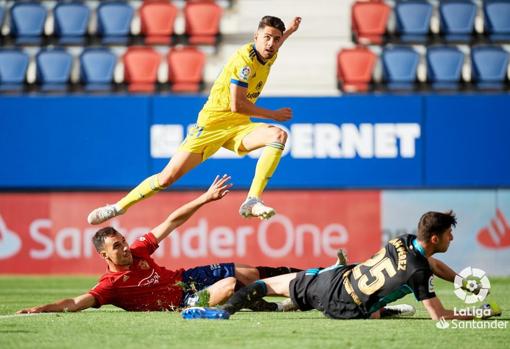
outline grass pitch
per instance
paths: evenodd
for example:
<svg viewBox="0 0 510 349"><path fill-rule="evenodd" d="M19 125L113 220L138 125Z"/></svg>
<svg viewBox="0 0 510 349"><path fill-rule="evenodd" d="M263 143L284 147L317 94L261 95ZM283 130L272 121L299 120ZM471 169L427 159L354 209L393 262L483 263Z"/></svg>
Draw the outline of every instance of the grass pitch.
<svg viewBox="0 0 510 349"><path fill-rule="evenodd" d="M510 278L491 278L491 296L503 309L503 316L497 319L507 324L505 329L462 329L458 328L438 329L435 321L430 320L422 305L410 295L398 302L414 305L418 310L413 318L377 320L349 320L343 321L326 319L319 311L284 313L266 313L240 312L227 321L195 320L183 320L178 313L163 312L143 313L131 313L109 306L77 313L48 314L17 316L12 314L19 309L64 298L72 297L85 292L95 284L97 277L0 277L0 348L134 348L138 349L157 348L248 348L252 349L293 348L432 348L462 347L477 348L508 348L510 337ZM436 279L437 293L446 307L463 307L463 303L453 295L453 285Z"/></svg>

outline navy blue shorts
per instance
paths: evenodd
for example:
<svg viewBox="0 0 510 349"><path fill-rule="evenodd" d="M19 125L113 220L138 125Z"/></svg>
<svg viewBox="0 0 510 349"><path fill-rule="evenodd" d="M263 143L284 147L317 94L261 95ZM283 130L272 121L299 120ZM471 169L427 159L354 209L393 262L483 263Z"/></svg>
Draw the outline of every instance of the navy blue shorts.
<svg viewBox="0 0 510 349"><path fill-rule="evenodd" d="M182 281L184 284L184 291L183 300L181 305L186 306L191 305L196 292L206 288L219 281L226 278L235 276L235 268L234 263L223 263L219 264L214 264L192 268L184 271Z"/></svg>

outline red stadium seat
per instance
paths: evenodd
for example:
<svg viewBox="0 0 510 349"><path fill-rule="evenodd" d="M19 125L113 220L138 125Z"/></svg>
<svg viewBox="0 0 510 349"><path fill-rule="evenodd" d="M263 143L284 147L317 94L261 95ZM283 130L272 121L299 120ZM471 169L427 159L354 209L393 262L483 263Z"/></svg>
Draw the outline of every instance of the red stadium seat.
<svg viewBox="0 0 510 349"><path fill-rule="evenodd" d="M155 84L157 80L157 74L161 59L160 54L150 47L135 47L129 47L123 58L125 74L125 82L128 83L128 90L131 92L153 92L155 89Z"/></svg>
<svg viewBox="0 0 510 349"><path fill-rule="evenodd" d="M339 84L344 92L366 92L372 79L372 74L377 60L377 56L367 48L363 47L357 47L350 49L344 49L339 52L337 56L337 77Z"/></svg>
<svg viewBox="0 0 510 349"><path fill-rule="evenodd" d="M142 34L145 36L145 44L170 44L172 40L172 36L174 32L174 24L178 9L174 5L167 1L160 1L152 1L146 2L140 7L141 29Z"/></svg>
<svg viewBox="0 0 510 349"><path fill-rule="evenodd" d="M167 57L169 76L169 81L172 85L171 89L175 92L198 92L200 89L200 84L202 80L205 63L205 54L194 47L181 47L173 49L169 52Z"/></svg>
<svg viewBox="0 0 510 349"><path fill-rule="evenodd" d="M356 41L362 44L382 44L387 24L391 10L388 5L381 1L358 2L352 5L351 19L352 25L352 30L355 37Z"/></svg>
<svg viewBox="0 0 510 349"><path fill-rule="evenodd" d="M201 44L212 45L216 44L216 39L219 32L219 27L222 14L222 9L219 5L212 1L204 0L200 1L197 0L193 1L187 2L184 9L186 33L188 36L190 44Z"/></svg>

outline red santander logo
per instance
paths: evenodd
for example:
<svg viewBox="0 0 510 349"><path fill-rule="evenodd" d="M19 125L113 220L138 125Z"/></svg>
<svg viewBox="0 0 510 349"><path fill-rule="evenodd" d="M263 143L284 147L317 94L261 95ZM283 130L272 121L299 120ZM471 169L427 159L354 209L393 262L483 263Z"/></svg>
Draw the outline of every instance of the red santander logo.
<svg viewBox="0 0 510 349"><path fill-rule="evenodd" d="M13 256L17 254L21 248L21 241L18 235L12 231L9 230L4 220L0 214L0 259L6 259Z"/></svg>
<svg viewBox="0 0 510 349"><path fill-rule="evenodd" d="M496 216L492 218L490 224L479 231L477 237L478 242L482 245L488 248L495 249L504 249L510 247L510 226L504 214L500 209L496 209Z"/></svg>

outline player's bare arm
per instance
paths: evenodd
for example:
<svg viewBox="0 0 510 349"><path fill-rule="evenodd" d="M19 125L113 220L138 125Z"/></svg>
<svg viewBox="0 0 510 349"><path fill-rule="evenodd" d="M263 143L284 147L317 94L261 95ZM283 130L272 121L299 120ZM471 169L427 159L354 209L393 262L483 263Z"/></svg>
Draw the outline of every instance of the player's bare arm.
<svg viewBox="0 0 510 349"><path fill-rule="evenodd" d="M234 112L256 117L265 119L269 119L278 121L282 122L290 120L292 117L292 110L289 108L283 108L276 110L272 110L259 107L254 104L248 100L246 96L247 92L247 88L239 86L235 84L231 84L230 89L231 105L230 107L232 112Z"/></svg>
<svg viewBox="0 0 510 349"><path fill-rule="evenodd" d="M283 34L280 44L280 46L284 43L286 39L295 32L297 31L301 23L302 19L301 17L296 17L287 25L287 29Z"/></svg>
<svg viewBox="0 0 510 349"><path fill-rule="evenodd" d="M218 200L224 197L228 194L232 184L227 182L232 178L224 174L221 178L217 176L207 191L198 197L175 210L159 225L151 230L158 242L162 241L166 237L174 230L185 222L202 206L210 202Z"/></svg>
<svg viewBox="0 0 510 349"><path fill-rule="evenodd" d="M469 320L473 319L473 316L465 316L457 315L451 310L445 309L442 304L438 297L427 299L422 301L425 308L429 314L432 320L439 320L440 318L449 319L465 320Z"/></svg>
<svg viewBox="0 0 510 349"><path fill-rule="evenodd" d="M64 299L56 301L53 303L37 306L20 310L15 313L19 314L26 314L48 312L75 312L83 310L92 307L96 303L95 297L88 293L87 293L81 295L74 298Z"/></svg>
<svg viewBox="0 0 510 349"><path fill-rule="evenodd" d="M437 259L432 257L428 257L429 264L434 274L435 275L442 279L453 283L457 274L456 272L443 262Z"/></svg>

